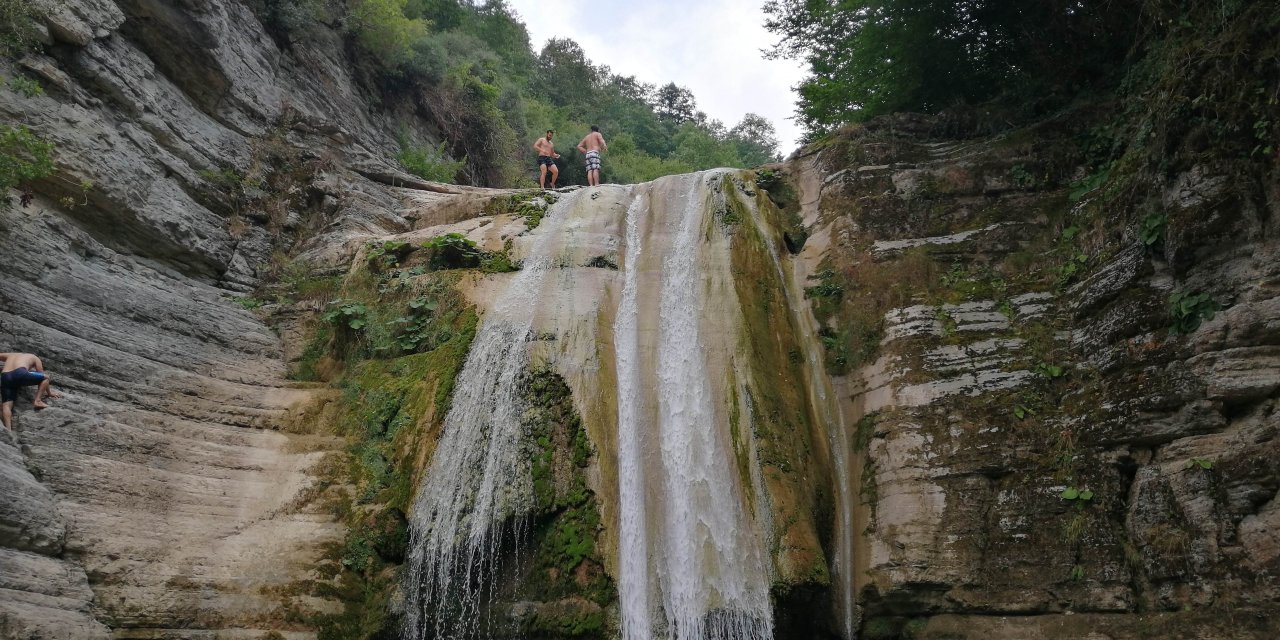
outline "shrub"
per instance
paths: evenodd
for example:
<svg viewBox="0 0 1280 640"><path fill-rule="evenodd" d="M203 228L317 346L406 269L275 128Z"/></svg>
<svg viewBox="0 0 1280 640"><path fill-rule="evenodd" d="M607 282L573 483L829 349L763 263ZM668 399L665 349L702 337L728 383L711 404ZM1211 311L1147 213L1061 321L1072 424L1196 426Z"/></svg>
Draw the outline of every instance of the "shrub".
<svg viewBox="0 0 1280 640"><path fill-rule="evenodd" d="M55 145L41 139L24 126L10 127L0 127L0 190L8 190L30 181L47 177L55 171L51 155Z"/></svg>
<svg viewBox="0 0 1280 640"><path fill-rule="evenodd" d="M350 28L360 42L380 63L386 70L394 70L412 58L414 44L427 36L428 23L424 20L407 18L403 12L409 0L359 0L352 9Z"/></svg>
<svg viewBox="0 0 1280 640"><path fill-rule="evenodd" d="M474 242L459 233L450 233L432 238L424 243L423 247L431 252L429 264L434 269L474 268L480 265L484 255Z"/></svg>
<svg viewBox="0 0 1280 640"><path fill-rule="evenodd" d="M442 141L436 148L415 146L402 139L401 144L402 149L397 158L407 171L419 177L433 181L453 184L457 182L457 175L466 163L465 159L457 161L450 160L445 151L446 143Z"/></svg>
<svg viewBox="0 0 1280 640"><path fill-rule="evenodd" d="M37 22L40 17L36 4L30 0L0 0L0 57L15 57L19 54L34 47L38 43Z"/></svg>
<svg viewBox="0 0 1280 640"><path fill-rule="evenodd" d="M371 269L378 271L384 268L392 268L398 266L401 260L415 249L409 242L390 240L382 242L370 242L367 246L368 250L366 259Z"/></svg>

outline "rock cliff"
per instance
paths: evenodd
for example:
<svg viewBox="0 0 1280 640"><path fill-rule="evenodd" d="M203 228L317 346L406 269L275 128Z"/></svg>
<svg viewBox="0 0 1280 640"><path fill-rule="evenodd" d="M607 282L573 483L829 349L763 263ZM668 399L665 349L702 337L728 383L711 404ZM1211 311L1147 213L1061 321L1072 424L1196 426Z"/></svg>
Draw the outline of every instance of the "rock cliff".
<svg viewBox="0 0 1280 640"><path fill-rule="evenodd" d="M55 143L56 174L35 184L31 204L0 206L0 349L39 352L67 397L39 414L20 404L16 433L0 444L0 636L7 638L364 638L394 632L406 603L401 566L413 555L407 528L477 328L531 256L544 215L556 217L523 376L512 384L530 440L515 468L529 471L526 542L487 607L529 637L609 637L620 629L623 532L616 327L633 266L637 369L652 377L690 363L660 364L660 345L698 345L715 376L705 394L724 438L689 445L727 451L734 469L718 479L740 503L736 532L769 579L746 575L742 609L718 612L746 637L770 619L775 637L950 638L1273 638L1280 557L1276 405L1280 384L1279 190L1273 162L1201 162L1130 176L1149 195L1134 209L1109 208L1116 182L1087 168L1078 135L1107 114L1075 111L998 135L959 135L946 119L904 115L853 128L762 171L706 174L547 196L429 184L396 169L397 137L434 140L431 118L372 89L337 32L294 44L271 37L246 5L230 0L67 0L46 12L43 53L0 62L0 76L38 79L42 95L0 88L0 114ZM664 284L685 216L706 216L681 268L703 269L698 341L660 343ZM652 251L627 264L634 202ZM659 464L654 439L636 464L655 476L680 470ZM456 264L421 243L444 237L464 252ZM646 416L668 399L651 387L636 395ZM677 501L645 494L654 512ZM697 609L683 624L718 618Z"/></svg>
<svg viewBox="0 0 1280 640"><path fill-rule="evenodd" d="M865 637L1215 637L1272 637L1276 554L1273 536L1278 418L1276 216L1280 206L1273 164L1237 160L1189 164L1167 175L1135 174L1136 191L1155 193L1134 212L1116 206L1107 186L1089 185L1078 141L1093 116L1073 112L1002 136L956 140L934 134L944 119L901 116L847 131L823 147L807 149L787 167L813 234L799 258L809 264L809 297L823 326L828 361L854 429L860 507L857 514L857 589Z"/></svg>
<svg viewBox="0 0 1280 640"><path fill-rule="evenodd" d="M17 432L0 443L0 636L7 638L79 638L124 637L256 637L264 629L279 629L291 638L307 628L306 616L333 609L323 598L295 595L279 587L312 574L323 545L342 539L343 531L330 515L298 499L312 483L316 460L344 445L330 436L283 432L292 408L308 403L314 392L286 379L280 338L236 301L305 242L341 257L345 237L409 229L401 201L430 194L391 183L443 190L400 173L391 162L400 132L429 136L420 119L393 113L403 105L375 106L336 32L304 45L277 44L242 2L73 1L50 4L43 24L44 52L0 61L0 76L36 79L44 93L29 96L9 86L0 91L0 115L55 143L56 174L33 185L34 201L20 207L16 192L0 210L0 251L6 262L0 296L0 349L38 352L67 397L40 414L19 402Z"/></svg>

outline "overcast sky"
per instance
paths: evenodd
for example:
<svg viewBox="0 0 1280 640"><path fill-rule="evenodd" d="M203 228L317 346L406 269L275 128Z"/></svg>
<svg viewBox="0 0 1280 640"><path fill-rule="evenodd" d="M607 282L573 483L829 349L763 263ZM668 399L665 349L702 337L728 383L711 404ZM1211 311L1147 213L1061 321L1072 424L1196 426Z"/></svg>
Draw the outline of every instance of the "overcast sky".
<svg viewBox="0 0 1280 640"><path fill-rule="evenodd" d="M636 76L640 81L657 84L672 82L693 90L701 110L731 128L747 112L757 113L772 121L779 133L781 151L785 157L796 147L801 131L790 118L794 111L795 95L792 89L806 73L799 61L766 61L760 51L778 40L763 27L764 17L759 8L761 0L531 0L507 0L528 27L535 52L551 37L567 37L579 43L593 63L608 65L616 74Z"/></svg>

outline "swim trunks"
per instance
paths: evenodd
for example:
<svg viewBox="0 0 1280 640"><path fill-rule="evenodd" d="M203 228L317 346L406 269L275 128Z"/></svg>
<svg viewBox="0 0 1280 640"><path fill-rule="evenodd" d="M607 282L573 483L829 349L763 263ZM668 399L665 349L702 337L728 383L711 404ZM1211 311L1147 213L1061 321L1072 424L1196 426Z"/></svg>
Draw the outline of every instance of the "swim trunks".
<svg viewBox="0 0 1280 640"><path fill-rule="evenodd" d="M32 386L38 385L46 379L46 375L40 372L30 371L26 368L18 368L0 375L0 402L11 402L16 401L19 387Z"/></svg>
<svg viewBox="0 0 1280 640"><path fill-rule="evenodd" d="M537 165L544 165L550 167L555 165L554 160L551 156L539 155L537 161Z"/></svg>
<svg viewBox="0 0 1280 640"><path fill-rule="evenodd" d="M601 159L599 151L594 150L586 152L586 171L599 171L601 168Z"/></svg>

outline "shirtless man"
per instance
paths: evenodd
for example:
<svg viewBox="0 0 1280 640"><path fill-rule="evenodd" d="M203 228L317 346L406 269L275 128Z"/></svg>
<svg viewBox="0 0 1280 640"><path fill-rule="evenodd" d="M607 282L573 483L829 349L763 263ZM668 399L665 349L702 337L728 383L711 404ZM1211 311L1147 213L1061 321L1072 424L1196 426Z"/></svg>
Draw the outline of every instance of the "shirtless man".
<svg viewBox="0 0 1280 640"><path fill-rule="evenodd" d="M597 125L592 125L590 133L577 145L577 149L585 154L588 182L591 187L600 185L601 151L607 151L608 147Z"/></svg>
<svg viewBox="0 0 1280 640"><path fill-rule="evenodd" d="M0 353L0 362L5 363L0 374L0 414L5 429L12 431L12 409L20 387L38 385L33 406L37 410L48 408L43 398L59 398L63 395L50 389L51 377L44 370L41 360L32 353Z"/></svg>
<svg viewBox="0 0 1280 640"><path fill-rule="evenodd" d="M558 167L553 160L561 158L559 154L555 153L553 141L554 131L548 130L544 138L540 138L534 143L533 147L538 154L537 162L540 169L539 186L545 190L546 175L549 167L551 174L551 189L555 189L558 176Z"/></svg>

